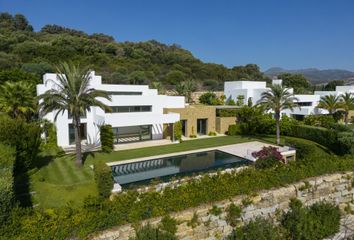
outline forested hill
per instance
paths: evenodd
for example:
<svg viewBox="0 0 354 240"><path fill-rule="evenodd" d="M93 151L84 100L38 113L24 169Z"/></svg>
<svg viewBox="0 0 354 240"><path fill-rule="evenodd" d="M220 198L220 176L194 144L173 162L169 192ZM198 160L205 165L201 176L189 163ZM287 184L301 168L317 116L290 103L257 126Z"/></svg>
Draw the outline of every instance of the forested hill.
<svg viewBox="0 0 354 240"><path fill-rule="evenodd" d="M0 69L6 73L0 73L0 82L6 80L1 78L13 71L25 78L24 72L35 74L38 81L43 73L53 71L56 64L63 61L70 61L77 62L83 65L90 65L97 73L102 75L105 82L114 83L149 84L156 81L160 82L167 86L173 85L183 80L192 79L198 86L213 89L220 87L225 80L263 80L268 79L260 71L257 65L252 64L231 68L227 68L223 65L211 63L205 63L195 57L188 51L175 44L167 45L153 40L144 42L119 42L112 37L101 33L87 34L85 32L56 25L44 25L40 31L35 32L25 17L21 14L11 15L7 13L0 13Z"/></svg>

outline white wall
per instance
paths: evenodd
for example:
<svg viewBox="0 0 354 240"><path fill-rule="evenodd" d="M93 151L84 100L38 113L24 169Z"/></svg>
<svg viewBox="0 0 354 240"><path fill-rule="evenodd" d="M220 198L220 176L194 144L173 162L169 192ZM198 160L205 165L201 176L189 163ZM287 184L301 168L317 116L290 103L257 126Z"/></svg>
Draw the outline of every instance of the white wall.
<svg viewBox="0 0 354 240"><path fill-rule="evenodd" d="M95 72L91 72L91 78L90 87L101 90L125 92L142 92L142 95L113 95L111 101L105 99L97 98L108 106L140 106L145 105L152 106L152 112L114 113L106 113L101 109L97 107L90 107L91 111L86 114L87 118L82 118L81 122L87 124L87 144L100 145L100 140L99 127L104 124L110 124L114 127L120 127L142 125L152 125L152 139L161 139L163 136L163 124L176 122L180 119L178 113L173 113L163 114L163 108L184 108L185 102L184 97L178 96L174 96L158 95L157 89L149 89L149 85L126 85L102 84L102 80L101 76L96 76ZM59 114L55 122L54 112L48 114L42 117L56 124L58 145L64 147L69 147L69 124L72 123L72 119L68 119L67 111L63 114ZM43 77L43 84L37 85L37 95L41 94L50 89L56 87L57 78L57 74L45 74Z"/></svg>

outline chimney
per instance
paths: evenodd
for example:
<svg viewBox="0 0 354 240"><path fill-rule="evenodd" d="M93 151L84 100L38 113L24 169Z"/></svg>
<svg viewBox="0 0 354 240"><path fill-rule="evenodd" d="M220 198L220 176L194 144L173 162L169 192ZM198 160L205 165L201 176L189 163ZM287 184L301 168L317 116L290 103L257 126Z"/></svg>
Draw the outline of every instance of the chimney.
<svg viewBox="0 0 354 240"><path fill-rule="evenodd" d="M282 79L273 79L272 81L272 85L282 85Z"/></svg>

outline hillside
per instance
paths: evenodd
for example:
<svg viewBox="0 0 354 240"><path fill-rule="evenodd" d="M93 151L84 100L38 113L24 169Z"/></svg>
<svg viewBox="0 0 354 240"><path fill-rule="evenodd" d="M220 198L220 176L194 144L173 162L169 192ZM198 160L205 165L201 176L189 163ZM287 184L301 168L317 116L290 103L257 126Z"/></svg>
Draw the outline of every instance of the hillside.
<svg viewBox="0 0 354 240"><path fill-rule="evenodd" d="M19 68L26 72L34 73L39 79L42 74L49 71L53 71L56 64L63 61L71 61L90 66L99 74L103 75L104 82L113 83L148 84L158 81L169 88L179 82L190 79L194 81L198 87L217 89L222 87L224 81L241 79L254 80L266 80L257 65L253 64L231 68L227 68L221 64L205 63L198 59L189 51L176 44L168 45L153 40L144 42L119 42L112 37L102 33L86 34L85 32L56 25L45 25L39 32L34 32L32 26L22 14L11 15L3 12L0 16L0 69L8 69Z"/></svg>
<svg viewBox="0 0 354 240"><path fill-rule="evenodd" d="M264 72L265 75L271 78L278 75L278 74L286 72L291 73L300 73L302 74L307 78L314 84L325 83L332 80L343 80L347 82L351 82L354 78L354 72L346 71L348 70L334 69L330 69L322 70L314 68L302 69L294 70L290 70L277 67L273 67L275 68L271 68Z"/></svg>

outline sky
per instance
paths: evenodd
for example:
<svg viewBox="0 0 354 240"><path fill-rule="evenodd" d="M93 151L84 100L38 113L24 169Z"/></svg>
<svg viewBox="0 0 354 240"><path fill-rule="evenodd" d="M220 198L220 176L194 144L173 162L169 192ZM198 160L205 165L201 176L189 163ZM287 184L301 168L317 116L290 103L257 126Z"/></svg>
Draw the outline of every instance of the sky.
<svg viewBox="0 0 354 240"><path fill-rule="evenodd" d="M104 33L112 36L118 41L144 41L154 39L166 44L171 44L175 43L192 52L194 56L205 62L223 64L229 67L251 63L257 63L263 71L271 67L281 67L287 69L296 69L313 67L321 69L344 69L354 71L354 0L177 0L70 0L0 0L0 12L23 13L37 31L46 24L55 24L80 30L89 33Z"/></svg>

